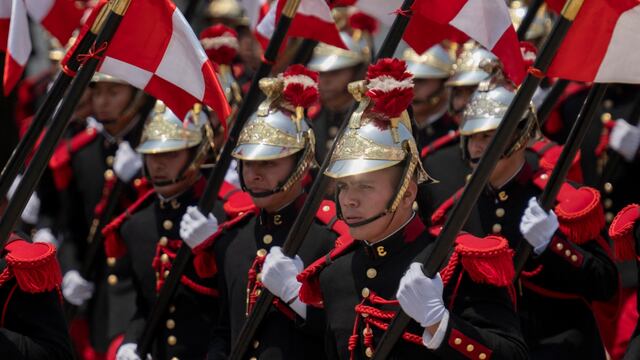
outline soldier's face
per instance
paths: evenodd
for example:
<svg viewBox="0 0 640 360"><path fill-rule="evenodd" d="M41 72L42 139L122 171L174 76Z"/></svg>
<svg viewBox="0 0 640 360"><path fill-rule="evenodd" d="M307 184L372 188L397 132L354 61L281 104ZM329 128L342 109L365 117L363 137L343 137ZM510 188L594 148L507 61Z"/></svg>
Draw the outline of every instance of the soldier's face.
<svg viewBox="0 0 640 360"><path fill-rule="evenodd" d="M190 151L185 149L171 152L145 155L144 158L148 174L153 182L159 182L176 179L180 174L180 171L186 166L189 160ZM185 179L176 183L164 186L155 186L155 190L162 195L166 197L172 196L181 192L192 183L190 174L186 174Z"/></svg>
<svg viewBox="0 0 640 360"><path fill-rule="evenodd" d="M418 79L414 81L414 97L412 105L413 107L415 118L419 123L425 120L427 116L441 108L441 105L446 98L446 92L442 91L444 80L438 79Z"/></svg>
<svg viewBox="0 0 640 360"><path fill-rule="evenodd" d="M121 116L133 98L134 90L131 86L117 83L99 82L94 85L92 92L92 105L94 114L98 121L102 123L108 131L112 130L116 130L127 125L119 123Z"/></svg>
<svg viewBox="0 0 640 360"><path fill-rule="evenodd" d="M402 169L398 167L393 167L374 172L342 178L335 182L339 193L338 199L345 222L349 225L361 222L376 216L385 210L391 199L395 196L396 188L402 174ZM372 243L384 238L395 231L407 220L411 213L417 187L412 181L396 212L381 217L374 221L367 224L355 227L350 227L350 233L353 238L366 241Z"/></svg>
<svg viewBox="0 0 640 360"><path fill-rule="evenodd" d="M450 95L451 109L454 114L458 114L462 112L469 102L471 97L478 86L473 86L460 86L452 87L450 91Z"/></svg>
<svg viewBox="0 0 640 360"><path fill-rule="evenodd" d="M340 110L344 106L345 102L350 102L352 98L347 89L347 85L354 79L356 68L352 67L319 73L319 81L318 86L320 98L323 105L326 106L332 110Z"/></svg>
<svg viewBox="0 0 640 360"><path fill-rule="evenodd" d="M496 131L492 130L471 135L467 144L467 149L470 156L470 161L472 166L476 166L481 157L484 153L486 149L489 145L494 136Z"/></svg>
<svg viewBox="0 0 640 360"><path fill-rule="evenodd" d="M295 154L287 157L278 159L262 161L242 161L242 174L245 185L248 189L255 193L261 193L270 191L274 189L280 184L286 181L295 167ZM300 194L301 188L299 183L286 191L282 191L265 197L252 197L255 205L270 212L276 211L291 202Z"/></svg>

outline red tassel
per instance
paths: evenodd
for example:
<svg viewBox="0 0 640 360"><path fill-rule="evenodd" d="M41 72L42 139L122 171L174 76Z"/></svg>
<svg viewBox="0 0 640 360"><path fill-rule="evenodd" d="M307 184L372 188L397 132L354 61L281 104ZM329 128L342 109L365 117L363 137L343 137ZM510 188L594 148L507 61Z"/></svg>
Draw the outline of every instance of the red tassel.
<svg viewBox="0 0 640 360"><path fill-rule="evenodd" d="M587 187L583 187L579 189L574 189L567 185L563 185L563 188L558 195L558 204L555 209L559 222L560 231L564 234L573 242L579 245L597 238L605 225L604 211L600 201L600 194L597 190Z"/></svg>
<svg viewBox="0 0 640 360"><path fill-rule="evenodd" d="M62 277L60 268L57 260L55 247L50 244L42 243L32 243L22 240L12 241L5 249L7 252L6 259L8 267L14 275L21 290L30 293L34 293L50 291L60 286Z"/></svg>
<svg viewBox="0 0 640 360"><path fill-rule="evenodd" d="M209 278L214 276L217 272L217 267L215 257L212 253L208 252L201 252L194 255L194 267L197 275L202 278Z"/></svg>
<svg viewBox="0 0 640 360"><path fill-rule="evenodd" d="M465 234L459 236L456 240L456 251L459 255L463 267L473 281L479 283L488 284L501 287L510 286L515 276L515 272L513 264L513 251L508 247L508 243L504 238L495 236L488 236L484 238L479 238L469 234Z"/></svg>
<svg viewBox="0 0 640 360"><path fill-rule="evenodd" d="M105 246L105 253L107 257L119 258L124 256L127 252L127 248L118 232L117 231L113 231L108 233L105 237L104 248Z"/></svg>
<svg viewBox="0 0 640 360"><path fill-rule="evenodd" d="M609 235L613 241L616 259L622 261L635 259L637 255L635 244L636 240L634 234L635 225L640 216L640 205L636 204L630 204L621 210L616 216L612 222L609 231Z"/></svg>

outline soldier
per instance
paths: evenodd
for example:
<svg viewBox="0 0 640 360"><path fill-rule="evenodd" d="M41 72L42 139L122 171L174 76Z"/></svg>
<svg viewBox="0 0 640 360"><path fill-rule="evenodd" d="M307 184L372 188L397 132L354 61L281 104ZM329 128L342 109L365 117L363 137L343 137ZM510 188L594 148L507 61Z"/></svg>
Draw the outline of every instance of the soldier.
<svg viewBox="0 0 640 360"><path fill-rule="evenodd" d="M518 307L523 333L533 359L604 359L605 353L593 312L588 305L598 301L609 301L615 294L618 287L617 271L607 252L608 246L604 243L601 233L604 223L599 192L595 189L564 184L559 192L554 210L546 213L535 200L542 192L549 177L548 171L539 168L525 159L526 144L536 136L538 127L534 112L531 108L525 117L520 120L516 133L490 176L487 188L481 194L464 228L475 236L498 235L508 238L511 248L516 249L527 243L533 247L534 256L530 259L520 277ZM477 166L515 94L515 90L508 84L482 83L464 113L464 120L460 130L464 154L473 167ZM442 225L460 192L458 191L435 212L432 219L434 225Z"/></svg>
<svg viewBox="0 0 640 360"><path fill-rule="evenodd" d="M205 186L205 180L201 175L200 168L209 157L213 136L206 114L200 111L199 103L187 116L184 125L162 102L158 102L144 129L141 142L136 150L144 156L144 173L155 189L142 197L123 214L114 219L103 231L107 256L128 265L136 292L135 313L127 327L123 342L117 353L118 360L139 359L136 353L137 344L157 296L172 266L172 261L181 245L178 224L187 207L197 204ZM162 323L167 325L158 333L158 339L152 352L153 358L164 359L176 358L187 359L205 358L217 310L217 291L215 287L215 263L205 256L198 256L187 267L181 285L173 299L170 313ZM223 218L221 207L215 211L218 217Z"/></svg>
<svg viewBox="0 0 640 360"><path fill-rule="evenodd" d="M205 251L215 254L218 273L221 308L220 322L208 358L221 359L226 357L262 290L261 274L265 257L270 249L281 246L305 199L302 179L314 163L314 136L304 117L304 110L317 99L317 74L295 64L278 77L261 79L261 87L268 97L260 106L256 117L250 119L242 131L233 155L239 162L239 173L243 189L250 194L256 206L254 211L245 212L232 221L217 226L217 221L211 215L207 218L195 208L189 208L181 223L181 234L196 254ZM307 307L294 298L296 282L274 293L279 299L260 327L247 357L266 359L323 359L322 342L322 330L318 331L311 325L321 316L321 312ZM337 236L334 230L342 225L335 218L335 212L331 202L325 201L318 212L316 221L311 225L309 236L298 253L293 271L298 271L331 249ZM302 93L307 100L300 103Z"/></svg>
<svg viewBox="0 0 640 360"><path fill-rule="evenodd" d="M146 191L143 181L136 179L143 162L129 144L135 134L131 131L137 122L132 120L136 112L135 88L116 78L97 73L92 80L92 104L95 117L101 125L101 129L90 127L74 136L67 146L58 148L49 162L57 188L62 194L62 207L59 213L62 225L61 233L63 238L60 247L60 261L64 273L62 291L63 296L71 305L80 306L86 303L86 316L89 328L83 329L84 322L75 322L72 331L77 350L88 358L106 352L111 341L124 331L127 321L133 314L134 293L129 274L120 271L119 264L111 258L108 262L103 253L99 254L94 279L85 279L79 274L88 246L87 240L94 237L100 218L111 195L111 190L118 178L127 184L121 195L115 214L119 213L136 200L140 193Z"/></svg>
<svg viewBox="0 0 640 360"><path fill-rule="evenodd" d="M407 63L408 71L414 75L414 91L415 97L412 104L413 114L416 121L418 134L418 148L421 149L435 140L457 129L457 124L448 113L448 93L444 85L451 74L454 60L451 52L438 43L425 52L419 55L411 49L404 50L403 58Z"/></svg>
<svg viewBox="0 0 640 360"><path fill-rule="evenodd" d="M340 139L326 174L337 180L336 194L338 213L348 225L350 234L356 240L347 240L309 267L298 278L302 283L298 294L303 302L322 307L327 315L326 348L328 359L364 359L372 357L374 349L399 306L414 319L390 357L406 359L470 358L475 359L504 358L514 359L527 358L511 296L513 267L506 240L498 237L476 238L472 236L461 236L449 265L434 280L425 277L415 259L418 254L433 249L434 239L412 209L418 183L433 181L420 165L416 144L411 134L411 123L406 110L413 98L411 78L403 61L395 59L384 59L369 67L367 80L355 85L362 115L352 119L349 128ZM287 280L273 281L279 274L276 270L293 267L294 260L280 255L274 249L266 260L263 280L269 289L287 284ZM483 271L478 267L481 263L488 266Z"/></svg>

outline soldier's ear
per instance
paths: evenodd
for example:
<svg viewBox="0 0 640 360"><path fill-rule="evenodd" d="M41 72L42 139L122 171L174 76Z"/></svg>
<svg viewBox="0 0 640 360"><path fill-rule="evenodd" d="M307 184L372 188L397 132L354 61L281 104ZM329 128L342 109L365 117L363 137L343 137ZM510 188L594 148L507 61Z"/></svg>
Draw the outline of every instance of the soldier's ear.
<svg viewBox="0 0 640 360"><path fill-rule="evenodd" d="M417 185L414 181L410 181L408 186L403 196L402 201L403 206L410 208L413 206L413 202L415 201L417 193Z"/></svg>

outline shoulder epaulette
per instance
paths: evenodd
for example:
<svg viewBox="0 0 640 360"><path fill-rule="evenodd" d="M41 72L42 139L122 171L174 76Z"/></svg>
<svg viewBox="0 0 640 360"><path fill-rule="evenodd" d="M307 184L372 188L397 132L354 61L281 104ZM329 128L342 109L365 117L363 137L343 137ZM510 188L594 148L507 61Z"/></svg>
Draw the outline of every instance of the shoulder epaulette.
<svg viewBox="0 0 640 360"><path fill-rule="evenodd" d="M36 293L50 291L60 286L61 282L61 272L58 261L56 257L56 250L53 245L46 243L31 243L21 239L18 239L7 244L5 248L6 254L7 269L10 275L15 276L17 283L21 290L30 293Z"/></svg>
<svg viewBox="0 0 640 360"><path fill-rule="evenodd" d="M341 235L336 242L336 246L325 256L318 259L299 274L297 275L297 279L302 285L299 292L299 299L305 303L317 307L323 307L323 299L319 282L319 275L322 270L337 258L345 254L352 249L355 242L349 235Z"/></svg>
<svg viewBox="0 0 640 360"><path fill-rule="evenodd" d="M579 245L594 239L598 237L605 224L604 211L601 204L599 191L593 188L584 186L576 188L565 182L561 187L558 193L554 210L558 218L560 231L571 241ZM534 176L533 182L539 189L544 190L550 175L546 172L542 171Z"/></svg>
<svg viewBox="0 0 640 360"><path fill-rule="evenodd" d="M218 194L219 198L224 202L223 207L224 211L230 220L240 215L242 215L248 212L257 212L258 210L249 194L229 183L224 181Z"/></svg>
<svg viewBox="0 0 640 360"><path fill-rule="evenodd" d="M319 209L316 213L316 218L325 225L329 228L335 232L340 235L345 235L349 233L349 228L347 224L342 221L338 219L337 214L336 207L334 202L329 200L323 200L320 205Z"/></svg>
<svg viewBox="0 0 640 360"><path fill-rule="evenodd" d="M421 158L424 158L438 150L455 142L459 140L460 136L459 130L449 132L449 133L440 137L432 142L421 150Z"/></svg>
<svg viewBox="0 0 640 360"><path fill-rule="evenodd" d="M107 257L119 258L126 254L126 247L120 235L119 230L123 223L146 204L147 204L149 199L153 199L153 195L155 194L155 190L152 189L140 197L120 215L113 219L110 223L103 227L102 231L101 231L104 238L104 242L105 252Z"/></svg>
<svg viewBox="0 0 640 360"><path fill-rule="evenodd" d="M89 127L85 130L77 134L69 140L65 141L57 147L49 162L49 166L52 171L55 185L58 190L63 190L67 188L72 178L72 171L70 163L72 155L92 142L98 136L98 131L94 128Z"/></svg>
<svg viewBox="0 0 640 360"><path fill-rule="evenodd" d="M622 261L636 259L637 256L635 244L634 230L637 220L640 219L640 205L636 204L629 204L619 212L613 220L608 232L613 241L616 258Z"/></svg>
<svg viewBox="0 0 640 360"><path fill-rule="evenodd" d="M538 155L540 169L549 172L551 172L557 163L562 152L563 146L551 141L547 139L543 139L534 143L534 144L528 147ZM566 179L579 183L583 182L582 169L581 171L580 162L581 156L579 150L573 160Z"/></svg>

